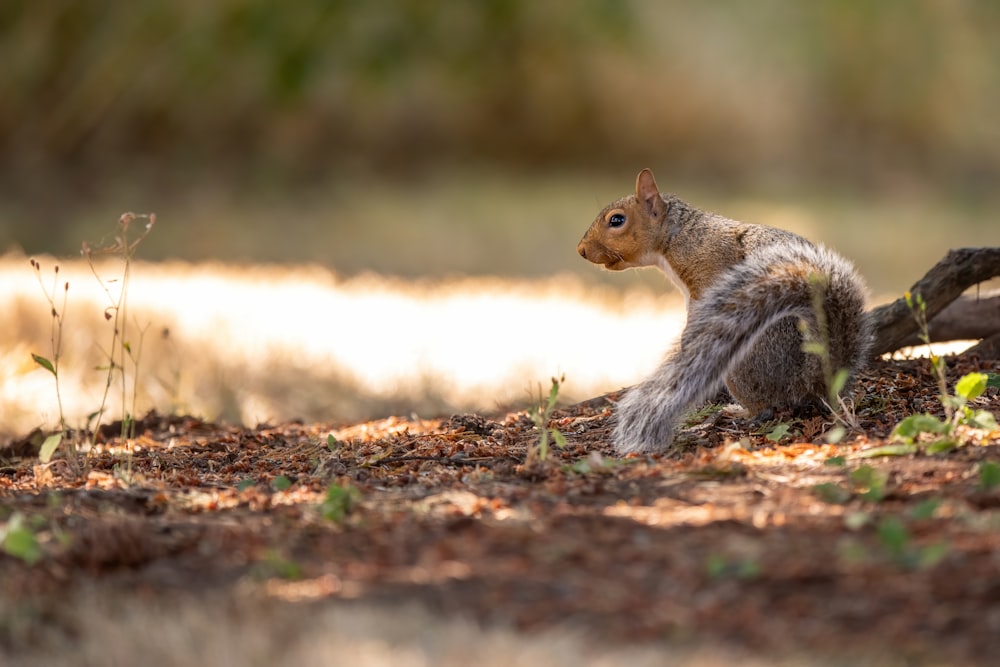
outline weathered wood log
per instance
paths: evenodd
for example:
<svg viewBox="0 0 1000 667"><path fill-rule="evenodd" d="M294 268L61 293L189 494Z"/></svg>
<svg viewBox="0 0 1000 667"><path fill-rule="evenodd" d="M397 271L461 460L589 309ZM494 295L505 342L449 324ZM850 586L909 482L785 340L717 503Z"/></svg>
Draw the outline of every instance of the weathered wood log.
<svg viewBox="0 0 1000 667"><path fill-rule="evenodd" d="M960 297L947 306L927 324L930 342L939 342L961 340L980 340L1000 332L1000 292L990 292L983 295L969 294ZM900 345L909 346L923 344L917 334L911 334Z"/></svg>
<svg viewBox="0 0 1000 667"><path fill-rule="evenodd" d="M911 287L910 294L921 294L926 306L926 316L929 322L947 306L962 294L967 288L1000 275L1000 247L984 248L966 248L952 250ZM904 296L891 303L876 308L871 312L874 322L876 340L872 352L875 356L896 350L905 345L906 338L918 332L917 324Z"/></svg>
<svg viewBox="0 0 1000 667"><path fill-rule="evenodd" d="M977 344L961 353L964 355L976 356L984 360L1000 360L1000 333L997 333L984 339Z"/></svg>

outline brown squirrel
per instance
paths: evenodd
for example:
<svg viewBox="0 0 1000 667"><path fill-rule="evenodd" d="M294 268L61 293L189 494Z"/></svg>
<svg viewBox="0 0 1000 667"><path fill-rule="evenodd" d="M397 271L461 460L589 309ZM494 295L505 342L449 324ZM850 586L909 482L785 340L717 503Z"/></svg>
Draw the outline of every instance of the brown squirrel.
<svg viewBox="0 0 1000 667"><path fill-rule="evenodd" d="M760 419L768 418L775 410L819 405L826 399L829 369L847 369L852 377L866 364L873 331L864 307L866 288L850 261L793 233L761 225L746 224L699 210L671 195L661 195L649 168L638 173L635 193L606 206L591 225L576 249L583 258L612 270L649 266L660 267L685 294L688 320L679 341L651 377L626 392L617 407L617 422L612 440L618 454L661 451L672 445L674 424L683 414L719 391L724 381L732 397ZM803 351L803 326L823 336L829 363L826 372L820 355ZM817 289L822 300L822 318L817 321Z"/></svg>

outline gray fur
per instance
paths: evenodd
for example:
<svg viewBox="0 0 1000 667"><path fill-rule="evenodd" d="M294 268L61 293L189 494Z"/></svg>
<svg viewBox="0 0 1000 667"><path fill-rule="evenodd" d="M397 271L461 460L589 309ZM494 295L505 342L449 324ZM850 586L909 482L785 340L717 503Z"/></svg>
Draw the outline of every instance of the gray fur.
<svg viewBox="0 0 1000 667"><path fill-rule="evenodd" d="M825 380L817 357L803 353L798 319L814 322L813 286L807 277L811 273L826 276L828 281L823 307L828 321L829 347L833 369L848 368L853 376L865 365L872 338L871 323L864 310L865 286L850 262L829 250L783 230L721 220L683 206L684 222L674 227L670 237L703 232L692 228L696 218L712 217L708 231L723 222L741 226L745 259L724 271L703 293L689 303L688 321L680 339L651 377L627 392L619 404L613 440L617 454L664 451L672 443L675 423L687 412L716 393L725 382L736 400L755 413L768 408L784 408L826 395ZM664 254L669 258L679 256L676 246ZM666 198L676 215L678 200Z"/></svg>

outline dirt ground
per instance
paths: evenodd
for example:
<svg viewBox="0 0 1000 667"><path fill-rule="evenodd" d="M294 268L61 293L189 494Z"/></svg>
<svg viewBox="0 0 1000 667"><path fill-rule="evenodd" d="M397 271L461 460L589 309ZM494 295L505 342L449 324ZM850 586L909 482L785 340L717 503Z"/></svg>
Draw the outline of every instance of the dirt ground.
<svg viewBox="0 0 1000 667"><path fill-rule="evenodd" d="M859 428L837 445L824 444L824 418L786 419L789 429L755 428L735 409L703 410L682 434L680 451L669 455L615 459L608 444L613 395L556 410L549 424L565 435L568 445L551 449L543 463L524 463L539 434L526 413L424 420L395 418L355 425L294 423L246 428L205 423L193 417L149 415L139 423L131 452L124 449L113 424L81 466L65 458L38 464L39 433L0 447L0 520L27 528L29 551L0 553L0 662L7 664L101 664L100 657L169 643L171 624L186 624L174 642L196 642L202 655L236 656L227 642L244 647L244 660L217 659L213 664L277 664L265 638L290 646L307 619L330 627L307 637L358 641L350 626L378 609L365 635L390 641L408 621L417 623L413 636L501 631L516 639L501 645L477 637L481 664L539 664L548 659L521 653L534 637L575 637L576 664L658 664L659 659L615 658L607 651L681 651L691 664L733 664L704 655L742 655L743 664L994 664L1000 654L1000 482L993 482L988 461L1000 463L1000 432L964 431L964 445L947 451L872 457L865 453L887 444L892 427L908 414L943 411L928 360L880 361L863 375L853 404ZM357 664L446 664L441 655L411 643L407 652ZM951 382L970 370L997 372L997 364L959 358L948 363ZM1000 391L991 387L974 405L1000 415ZM183 621L171 610L182 604L197 615ZM144 630L135 623L141 612L154 618ZM143 664L186 664L176 656ZM325 664L315 655L296 664ZM103 664L129 664L127 655Z"/></svg>

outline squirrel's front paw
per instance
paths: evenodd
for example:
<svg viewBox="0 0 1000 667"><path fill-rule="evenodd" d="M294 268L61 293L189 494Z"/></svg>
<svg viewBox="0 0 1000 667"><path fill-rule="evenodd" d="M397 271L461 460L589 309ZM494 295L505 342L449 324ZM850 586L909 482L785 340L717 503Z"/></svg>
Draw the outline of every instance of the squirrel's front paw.
<svg viewBox="0 0 1000 667"><path fill-rule="evenodd" d="M624 396L618 406L617 423L612 438L615 452L622 456L632 453L649 453L662 452L669 447L673 439L673 430L671 421L663 416L655 404L651 404L643 394L634 390Z"/></svg>

